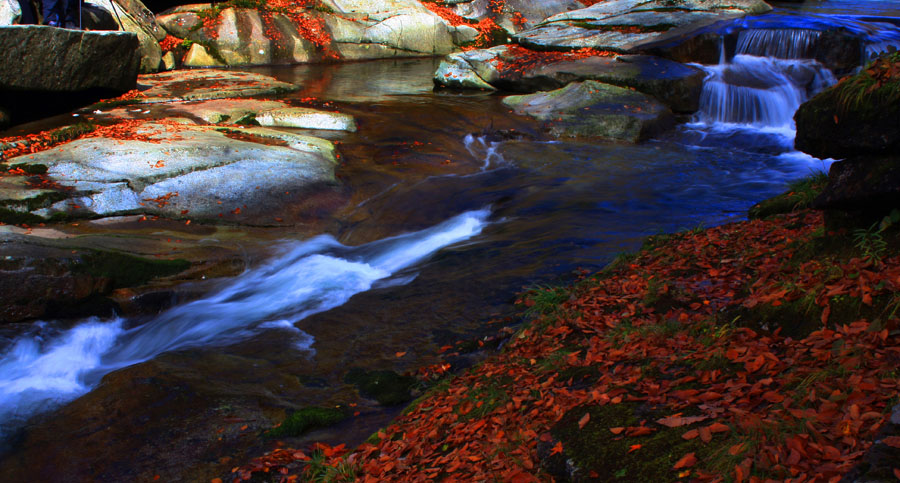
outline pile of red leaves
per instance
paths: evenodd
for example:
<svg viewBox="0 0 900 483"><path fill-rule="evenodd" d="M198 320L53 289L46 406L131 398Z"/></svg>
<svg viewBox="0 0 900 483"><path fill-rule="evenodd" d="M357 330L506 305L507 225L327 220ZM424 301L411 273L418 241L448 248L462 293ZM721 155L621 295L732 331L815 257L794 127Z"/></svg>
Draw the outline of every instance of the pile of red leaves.
<svg viewBox="0 0 900 483"><path fill-rule="evenodd" d="M515 336L501 355L455 377L378 435L378 443L364 444L351 453L326 458L326 466L352 468L361 481L534 481L551 479L541 468L537 448L540 440L551 441L548 431L570 411L583 407L639 403L660 409L662 416L633 425L607 427L611 437L629 442L626 458L640 458L643 445L659 431L682 430L681 439L720 449L676 454L670 479L688 478L694 481L836 481L859 461L886 420L899 391L900 335L896 313L886 313L875 322L853 317L837 326L823 326L795 338L781 336L782 328L754 330L731 319L739 311L775 309L806 293L814 319L827 319L829 302L841 297L856 298L864 308L880 297L892 297L900 286L900 257L792 260L804 246L823 236L821 214L805 212L676 235L568 291L568 300ZM305 453L281 449L235 471L237 479L248 479L254 470L293 472L285 469L291 462L306 461ZM573 372L596 374L586 381L560 375ZM540 292L523 298L524 306L536 305ZM550 454L566 452L565 444L557 441ZM900 448L900 438L887 438L885 444ZM590 420L587 412L577 423L582 429ZM647 376L648 365L657 376Z"/></svg>

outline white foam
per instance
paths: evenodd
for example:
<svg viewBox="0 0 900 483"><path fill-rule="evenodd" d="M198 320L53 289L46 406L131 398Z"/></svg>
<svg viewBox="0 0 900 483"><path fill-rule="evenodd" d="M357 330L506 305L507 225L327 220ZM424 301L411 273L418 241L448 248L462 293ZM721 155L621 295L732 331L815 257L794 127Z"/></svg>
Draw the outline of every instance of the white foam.
<svg viewBox="0 0 900 483"><path fill-rule="evenodd" d="M170 309L146 323L127 329L126 321L117 319L105 322L92 319L62 333L43 344L33 336L24 336L14 342L0 360L0 428L59 402L69 400L86 392L110 371L147 360L163 352L192 347L229 344L264 330L291 330L298 339L294 347L310 352L314 339L292 325L300 319L341 305L355 294L368 290L378 281L391 285L407 283L416 277L406 274L391 280L392 275L421 261L442 248L477 236L488 223L489 209L464 213L431 228L378 241L357 247L347 247L324 235L287 247L282 255L260 267L246 272L204 298Z"/></svg>

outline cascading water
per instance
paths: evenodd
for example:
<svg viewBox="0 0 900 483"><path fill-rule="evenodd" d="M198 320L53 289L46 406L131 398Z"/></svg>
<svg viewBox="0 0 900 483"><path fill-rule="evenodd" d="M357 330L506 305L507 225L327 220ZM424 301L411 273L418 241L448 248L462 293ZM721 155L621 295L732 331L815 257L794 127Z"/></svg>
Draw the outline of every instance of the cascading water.
<svg viewBox="0 0 900 483"><path fill-rule="evenodd" d="M779 133L792 142L794 135L793 115L803 102L820 90L836 82L834 75L820 63L808 57L821 32L807 29L751 29L740 32L735 56L727 63L723 52L721 64L709 66L701 66L707 73L701 96L701 108L697 115L696 122L714 127L745 127Z"/></svg>
<svg viewBox="0 0 900 483"><path fill-rule="evenodd" d="M479 157L484 159L484 163L480 171L487 171L493 166L504 161L502 154L499 153L498 148L502 143L489 140L487 135L476 136L472 134L467 134L463 140L464 145L469 152L474 156ZM492 163L495 159L497 163Z"/></svg>
<svg viewBox="0 0 900 483"><path fill-rule="evenodd" d="M0 360L0 435L31 415L85 393L111 371L147 360L161 353L190 347L230 344L266 329L286 329L293 332L298 350L310 351L313 339L292 325L297 320L341 305L354 295L374 287L407 284L414 276L397 274L439 250L478 235L488 223L489 210L483 209L464 213L431 228L381 240L357 247L346 247L325 234L302 242L271 262L244 274L206 297L174 308L143 324L121 319L106 321L91 319L64 331L55 330L49 323L36 324L35 330L12 341Z"/></svg>

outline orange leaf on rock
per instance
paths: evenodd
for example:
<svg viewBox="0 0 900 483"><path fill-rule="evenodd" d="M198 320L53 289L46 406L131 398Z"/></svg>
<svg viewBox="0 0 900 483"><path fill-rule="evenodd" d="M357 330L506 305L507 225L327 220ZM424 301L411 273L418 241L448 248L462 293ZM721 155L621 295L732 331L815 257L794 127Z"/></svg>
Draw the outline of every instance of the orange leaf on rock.
<svg viewBox="0 0 900 483"><path fill-rule="evenodd" d="M406 355L407 352L403 351L404 352L396 352L396 355L395 353L396 358L401 358Z"/></svg>
<svg viewBox="0 0 900 483"><path fill-rule="evenodd" d="M695 455L696 454L692 452L687 454L676 462L673 469L677 469L688 468L694 466L698 461Z"/></svg>
<svg viewBox="0 0 900 483"><path fill-rule="evenodd" d="M626 429L623 427L616 427L608 429L615 435L618 435L622 433Z"/></svg>

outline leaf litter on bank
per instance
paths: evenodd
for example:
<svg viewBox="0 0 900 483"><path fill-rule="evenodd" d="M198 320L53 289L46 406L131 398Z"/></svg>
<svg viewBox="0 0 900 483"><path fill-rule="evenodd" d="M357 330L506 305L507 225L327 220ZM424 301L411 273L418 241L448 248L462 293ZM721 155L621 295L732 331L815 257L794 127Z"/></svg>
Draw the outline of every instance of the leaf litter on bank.
<svg viewBox="0 0 900 483"><path fill-rule="evenodd" d="M647 421L608 425L603 437L626 442L624 459L651 458L647 444L664 431L679 431L683 442L699 449L675 454L665 467L672 480L689 476L694 481L762 481L769 479L800 481L835 481L860 461L897 401L900 345L896 307L870 319L850 317L838 321L821 314L843 297L864 301L895 296L900 280L900 256L874 260L854 257L793 259L799 248L821 235L822 214L804 211L764 220L755 220L670 236L614 269L579 282L558 309L521 330L499 355L451 379L444 390L431 394L368 442L348 453L336 452L323 464L353 469L345 477L362 481L455 480L547 481L553 478L542 469L537 443L570 411L575 410L579 430L598 423L581 408L587 404L614 407L638 404L656 409L658 415ZM809 306L810 317L827 321L800 337L782 336L787 321L766 328L743 326L732 314L787 306L801 300ZM235 471L248 478L255 468L284 466L295 450L278 449ZM568 444L558 440L550 453L570 456Z"/></svg>

